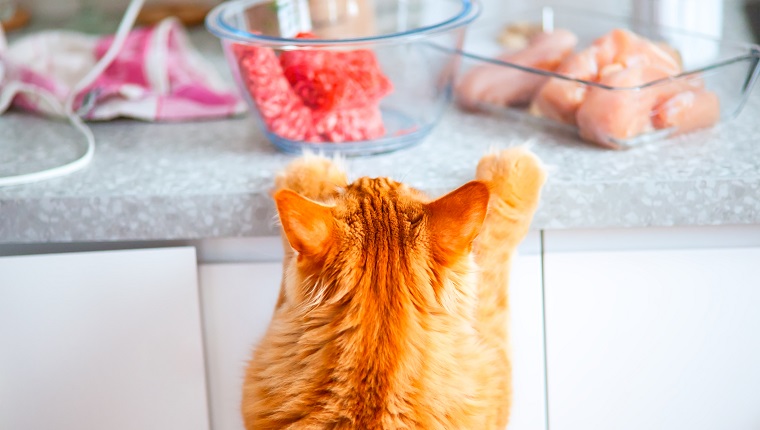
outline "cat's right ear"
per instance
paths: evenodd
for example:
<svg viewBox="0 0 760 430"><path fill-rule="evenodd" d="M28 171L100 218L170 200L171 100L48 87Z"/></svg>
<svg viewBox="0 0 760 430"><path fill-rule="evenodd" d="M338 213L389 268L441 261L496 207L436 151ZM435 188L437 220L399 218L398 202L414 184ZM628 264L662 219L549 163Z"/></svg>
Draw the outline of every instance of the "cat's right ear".
<svg viewBox="0 0 760 430"><path fill-rule="evenodd" d="M460 255L469 251L471 244L479 232L485 219L489 201L489 189L485 183L477 181L471 181L458 189L428 204L427 209L433 242L439 252L439 259L449 255Z"/></svg>
<svg viewBox="0 0 760 430"><path fill-rule="evenodd" d="M317 255L323 251L332 233L333 224L334 220L329 207L308 199L291 190L284 189L275 193L274 197L284 233L292 248L302 255Z"/></svg>

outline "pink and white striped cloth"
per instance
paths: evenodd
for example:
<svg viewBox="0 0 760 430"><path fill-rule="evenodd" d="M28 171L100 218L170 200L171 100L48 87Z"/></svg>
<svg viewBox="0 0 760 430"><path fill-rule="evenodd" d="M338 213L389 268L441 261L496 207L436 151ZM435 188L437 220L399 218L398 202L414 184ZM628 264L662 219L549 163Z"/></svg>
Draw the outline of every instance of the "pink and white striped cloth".
<svg viewBox="0 0 760 430"><path fill-rule="evenodd" d="M200 55L191 44L183 27L176 20L168 19L153 27L135 29L130 32L123 47L108 68L90 85L75 96L73 111L86 120L107 120L119 117L127 117L149 121L178 121L224 117L242 113L247 108L231 83L225 82L209 62ZM13 82L27 84L47 91L63 104L72 89L95 65L112 43L113 36L99 37L64 31L50 31L30 35L16 41L5 49L0 46L0 93ZM58 116L61 110L44 102L41 97L25 92L13 95L13 105L32 111Z"/></svg>

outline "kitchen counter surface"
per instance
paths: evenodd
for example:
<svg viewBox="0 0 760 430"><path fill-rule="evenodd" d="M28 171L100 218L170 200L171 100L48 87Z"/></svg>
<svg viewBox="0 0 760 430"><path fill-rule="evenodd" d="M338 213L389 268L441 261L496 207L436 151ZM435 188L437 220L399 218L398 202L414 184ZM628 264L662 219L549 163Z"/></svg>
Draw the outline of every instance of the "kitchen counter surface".
<svg viewBox="0 0 760 430"><path fill-rule="evenodd" d="M760 92L756 89L739 117L712 130L653 143L626 151L603 150L580 142L573 135L558 129L537 128L530 118L504 118L466 114L450 108L432 135L419 146L389 154L347 160L351 177L387 175L438 196L472 179L478 159L492 148L528 144L550 168L550 176L532 228L539 229L760 224ZM275 173L294 157L277 152L249 117L206 122L153 124L124 120L91 125L98 143L94 162L87 169L62 178L28 185L0 188L0 243L78 242L188 239L274 235L274 205L268 194ZM56 122L13 111L0 117L0 174L5 175L55 165L72 158L83 148L80 135L64 122Z"/></svg>

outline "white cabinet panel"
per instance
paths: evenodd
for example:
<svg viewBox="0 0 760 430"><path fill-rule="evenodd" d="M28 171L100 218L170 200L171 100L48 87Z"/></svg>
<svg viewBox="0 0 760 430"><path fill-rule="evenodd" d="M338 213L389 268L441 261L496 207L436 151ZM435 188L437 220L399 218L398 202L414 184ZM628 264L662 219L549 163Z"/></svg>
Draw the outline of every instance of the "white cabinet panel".
<svg viewBox="0 0 760 430"><path fill-rule="evenodd" d="M760 249L756 248L604 252L546 252L544 261L546 297L549 418L551 430L608 430L675 429L708 430L720 429L743 430L760 430L760 277ZM547 248L552 250L552 234L546 233Z"/></svg>
<svg viewBox="0 0 760 430"><path fill-rule="evenodd" d="M244 264L218 264L200 265L199 272L204 319L204 327L207 355L212 426L213 430L243 430L240 406L243 379L246 366L252 355L253 347L265 333L272 315L279 293L282 263L248 263Z"/></svg>
<svg viewBox="0 0 760 430"><path fill-rule="evenodd" d="M0 429L111 430L162 429L204 430L209 429L194 248L167 248L165 249L63 254L0 258Z"/></svg>
<svg viewBox="0 0 760 430"><path fill-rule="evenodd" d="M511 418L508 430L546 430L545 377L544 357L541 259L540 255L523 255L516 258L513 265L510 287L512 363L513 367L513 402Z"/></svg>

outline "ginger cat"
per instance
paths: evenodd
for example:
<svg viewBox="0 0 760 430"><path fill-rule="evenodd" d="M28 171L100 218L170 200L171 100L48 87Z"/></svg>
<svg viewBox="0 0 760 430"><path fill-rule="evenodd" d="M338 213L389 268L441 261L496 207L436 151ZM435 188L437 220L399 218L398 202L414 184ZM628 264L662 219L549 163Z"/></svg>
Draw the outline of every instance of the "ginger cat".
<svg viewBox="0 0 760 430"><path fill-rule="evenodd" d="M277 178L274 196L282 225L286 251L280 297L268 331L256 349L245 376L242 409L247 430L286 429L414 429L473 430L504 429L508 423L511 400L511 367L508 344L509 305L508 284L510 261L519 242L526 236L546 175L538 159L524 148L514 148L484 157L477 166L477 179L432 202L421 192L387 178L361 178L349 185L342 169L327 159L309 156L296 160Z"/></svg>

